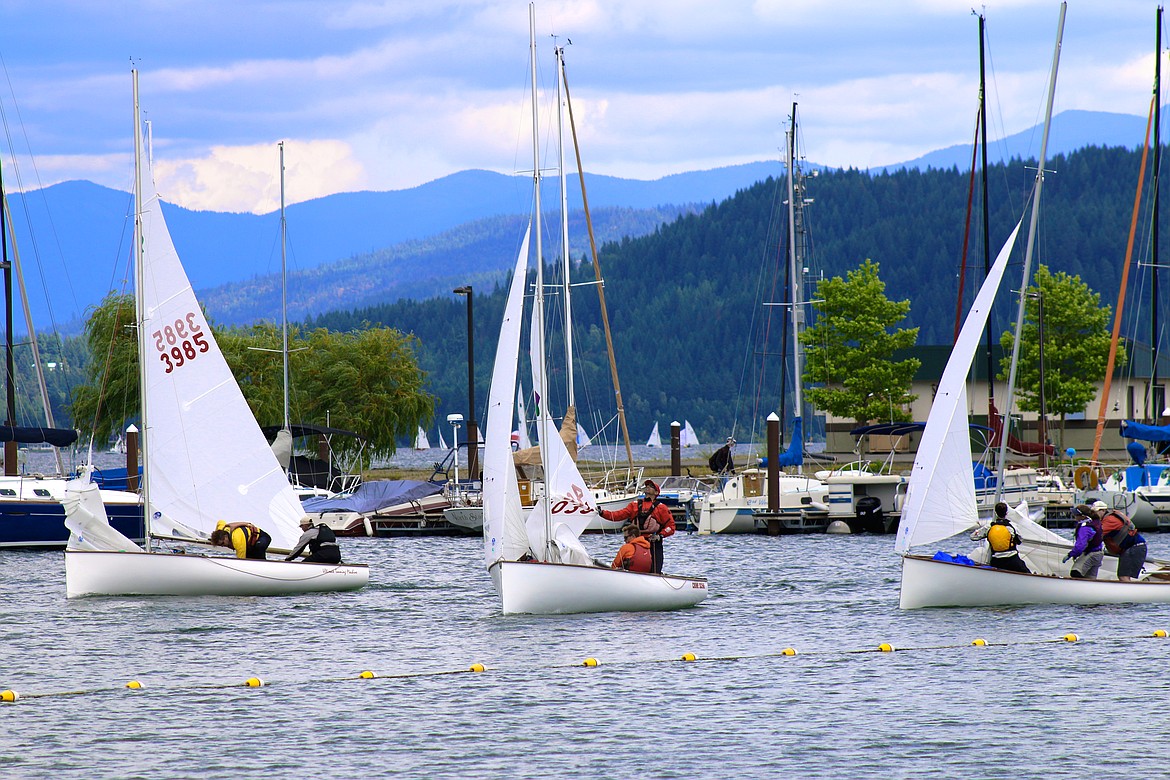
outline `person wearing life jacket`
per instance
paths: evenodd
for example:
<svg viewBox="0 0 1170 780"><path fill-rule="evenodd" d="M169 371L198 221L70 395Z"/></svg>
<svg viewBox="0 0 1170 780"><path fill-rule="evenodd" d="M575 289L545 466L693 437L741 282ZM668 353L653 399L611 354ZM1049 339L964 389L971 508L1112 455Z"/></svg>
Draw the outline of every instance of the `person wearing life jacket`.
<svg viewBox="0 0 1170 780"><path fill-rule="evenodd" d="M1030 574L1030 570L1018 552L1020 536L1007 518L1008 504L999 501L994 508L995 515L991 523L975 530L971 535L972 540L986 539L991 549L990 564L996 568Z"/></svg>
<svg viewBox="0 0 1170 780"><path fill-rule="evenodd" d="M648 538L650 544L652 559L652 573L661 573L663 564L662 539L674 534L676 529L674 518L668 507L657 500L660 491L658 484L647 478L643 483L644 497L631 502L625 507L619 510L600 510L599 514L606 520L636 522L643 536Z"/></svg>
<svg viewBox="0 0 1170 780"><path fill-rule="evenodd" d="M340 550L334 531L323 523L314 525L310 517L305 516L300 520L301 535L298 539L295 548L284 560L292 561L302 554L306 547L310 550L304 554L304 562L310 562L332 564L341 564L341 558Z"/></svg>
<svg viewBox="0 0 1170 780"><path fill-rule="evenodd" d="M266 559L266 552L272 540L269 534L251 523L243 522L228 523L222 520L217 522L216 530L211 533L210 540L211 545L227 547L234 549L237 558L258 559L262 560Z"/></svg>
<svg viewBox="0 0 1170 780"><path fill-rule="evenodd" d="M625 542L619 550L611 566L614 569L622 569L635 572L649 573L652 569L652 560L650 542L644 537L636 524L630 523L623 528Z"/></svg>
<svg viewBox="0 0 1170 780"><path fill-rule="evenodd" d="M1129 518L1119 510L1109 508L1103 501L1097 501L1091 506L1100 519L1104 546L1109 553L1118 557L1117 576L1119 581L1131 581L1139 577L1147 556L1147 543Z"/></svg>
<svg viewBox="0 0 1170 780"><path fill-rule="evenodd" d="M1078 523L1076 527L1074 545L1061 562L1072 560L1073 564L1070 573L1070 577L1077 578L1096 579L1104 555L1101 523L1092 507L1084 504L1074 506L1073 514Z"/></svg>

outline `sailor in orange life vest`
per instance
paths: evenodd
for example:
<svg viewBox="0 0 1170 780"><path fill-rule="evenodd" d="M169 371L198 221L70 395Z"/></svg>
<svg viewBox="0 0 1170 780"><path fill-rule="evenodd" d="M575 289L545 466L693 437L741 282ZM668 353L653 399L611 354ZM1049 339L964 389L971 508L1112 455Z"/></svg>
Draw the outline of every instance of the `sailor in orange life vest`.
<svg viewBox="0 0 1170 780"><path fill-rule="evenodd" d="M658 484L648 478L643 484L644 497L631 502L625 507L619 510L600 510L600 515L607 520L616 521L631 521L637 524L643 536L647 538L650 544L653 573L661 573L663 563L662 538L675 534L675 521L668 507L657 500L660 491Z"/></svg>
<svg viewBox="0 0 1170 780"><path fill-rule="evenodd" d="M244 522L228 523L222 520L217 522L216 530L210 535L210 543L215 546L221 546L234 549L237 558L258 559L262 560L266 559L266 552L272 540L269 534L252 524Z"/></svg>
<svg viewBox="0 0 1170 780"><path fill-rule="evenodd" d="M652 566L650 543L643 537L637 524L631 523L623 527L625 542L616 555L610 568L646 573L651 572Z"/></svg>
<svg viewBox="0 0 1170 780"><path fill-rule="evenodd" d="M972 532L971 539L976 541L986 538L991 549L990 564L996 568L1026 573L1032 573L1019 555L1017 547L1020 540L1019 535L1007 518L1008 504L999 501L994 508L995 515L991 523Z"/></svg>

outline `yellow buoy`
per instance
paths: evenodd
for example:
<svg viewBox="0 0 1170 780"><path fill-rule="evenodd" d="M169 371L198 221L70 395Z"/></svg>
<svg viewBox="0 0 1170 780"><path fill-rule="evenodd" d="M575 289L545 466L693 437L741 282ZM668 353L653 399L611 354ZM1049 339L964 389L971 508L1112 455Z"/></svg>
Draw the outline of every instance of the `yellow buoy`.
<svg viewBox="0 0 1170 780"><path fill-rule="evenodd" d="M469 667L469 671L474 672L483 672L487 669L483 664L479 663L474 663Z"/></svg>
<svg viewBox="0 0 1170 780"><path fill-rule="evenodd" d="M263 680L257 677L248 678L244 683L245 687L257 688L262 687L266 684Z"/></svg>
<svg viewBox="0 0 1170 780"><path fill-rule="evenodd" d="M594 667L598 666L598 661L594 658L591 657L584 659L582 665L586 667Z"/></svg>
<svg viewBox="0 0 1170 780"><path fill-rule="evenodd" d="M129 689L135 690L139 690L143 688L143 686L140 681L132 680L127 682L125 687Z"/></svg>
<svg viewBox="0 0 1170 780"><path fill-rule="evenodd" d="M885 653L894 652L895 648L891 644L887 643L881 643L877 649L881 652Z"/></svg>
<svg viewBox="0 0 1170 780"><path fill-rule="evenodd" d="M1153 632L1152 637L1158 637L1163 638L1167 637L1167 631L1162 629L1158 629Z"/></svg>
<svg viewBox="0 0 1170 780"><path fill-rule="evenodd" d="M5 702L14 702L19 699L19 695L16 691L10 690L0 691L0 701Z"/></svg>
<svg viewBox="0 0 1170 780"><path fill-rule="evenodd" d="M372 671L366 670L359 673L359 678L364 679L372 679L376 678L376 674Z"/></svg>
<svg viewBox="0 0 1170 780"><path fill-rule="evenodd" d="M971 642L971 646L987 646L987 641L981 638L977 638Z"/></svg>
<svg viewBox="0 0 1170 780"><path fill-rule="evenodd" d="M697 660L695 654L688 652L682 655L680 660L687 662L692 662Z"/></svg>
<svg viewBox="0 0 1170 780"><path fill-rule="evenodd" d="M1079 641L1078 635L1074 633L1069 633L1062 637L1064 641L1069 642L1075 642Z"/></svg>
<svg viewBox="0 0 1170 780"><path fill-rule="evenodd" d="M781 651L784 656L797 656L797 650L791 647L787 647L789 648L785 648Z"/></svg>

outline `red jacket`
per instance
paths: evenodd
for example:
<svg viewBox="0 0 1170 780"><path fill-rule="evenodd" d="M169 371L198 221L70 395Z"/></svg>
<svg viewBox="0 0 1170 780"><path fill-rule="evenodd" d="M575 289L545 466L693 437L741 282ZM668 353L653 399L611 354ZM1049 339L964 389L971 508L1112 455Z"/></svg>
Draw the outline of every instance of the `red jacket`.
<svg viewBox="0 0 1170 780"><path fill-rule="evenodd" d="M652 571L652 560L649 541L642 536L638 536L627 542L619 549L611 567L615 569L626 569L630 571L648 573Z"/></svg>
<svg viewBox="0 0 1170 780"><path fill-rule="evenodd" d="M613 521L623 521L638 520L643 534L650 534L657 533L664 537L674 535L676 528L674 518L668 507L661 503L655 501L653 505L641 498L631 502L625 507L619 510L600 510L602 518ZM641 517L644 512L649 517Z"/></svg>

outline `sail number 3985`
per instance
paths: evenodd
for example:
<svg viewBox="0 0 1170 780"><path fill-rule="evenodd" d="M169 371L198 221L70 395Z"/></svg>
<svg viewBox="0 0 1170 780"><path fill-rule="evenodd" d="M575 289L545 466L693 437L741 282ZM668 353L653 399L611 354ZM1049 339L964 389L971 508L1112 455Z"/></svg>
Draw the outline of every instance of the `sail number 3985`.
<svg viewBox="0 0 1170 780"><path fill-rule="evenodd" d="M152 333L160 361L166 366L165 373L170 373L198 356L209 351L210 347L200 325L196 323L196 315L192 311L183 318L176 319L174 323Z"/></svg>

